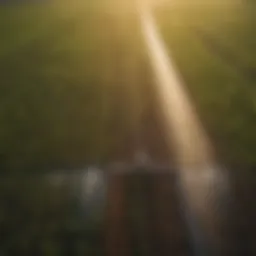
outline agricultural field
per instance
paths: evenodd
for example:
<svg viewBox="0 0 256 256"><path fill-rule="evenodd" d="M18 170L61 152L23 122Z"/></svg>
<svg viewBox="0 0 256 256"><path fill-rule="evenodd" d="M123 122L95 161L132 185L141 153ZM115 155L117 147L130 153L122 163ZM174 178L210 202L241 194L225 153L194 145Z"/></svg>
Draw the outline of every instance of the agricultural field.
<svg viewBox="0 0 256 256"><path fill-rule="evenodd" d="M1 177L0 192L0 233L3 238L0 244L0 255L102 255L103 245L103 212L101 211L97 219L97 212L91 213L92 217L86 215L85 204L74 191L85 187L85 184L73 184L68 174L61 185L52 184L44 173L45 170L49 171L61 168L73 168L106 160L115 150L116 145L120 144L132 125L132 116L126 106L135 91L135 87L125 88L124 81L128 82L125 70L127 63L135 61L133 55L122 64L116 51L127 51L123 34L114 46L112 39L119 37L120 29L115 21L117 17L94 4L86 4L81 1L61 1L41 1L34 3L8 4L0 5L0 131L0 173ZM126 81L116 75L121 71L125 73ZM121 26L127 26L125 16ZM129 97L124 98L124 87ZM113 28L111 34L107 32L109 27ZM135 62L139 61L141 55L137 55ZM120 107L120 101L124 102L124 107Z"/></svg>
<svg viewBox="0 0 256 256"><path fill-rule="evenodd" d="M127 148L138 138L138 146L145 147L148 154L162 155L167 150L164 145L166 139L161 122L152 77L153 72L146 54L146 44L143 40L140 21L134 5L136 1L120 0L41 0L18 2L5 0L0 2L0 197L0 237L0 255L103 255L107 230L105 210L112 212L105 205L109 199L114 213L123 210L123 191L131 192L129 204L131 219L137 214L143 226L143 204L147 198L150 207L158 207L162 213L158 216L168 216L160 206L169 204L168 208L176 207L166 196L165 184L172 188L177 188L171 183L152 178L152 193L143 188L144 177L134 186L123 185L118 178L113 186L113 195L103 190L94 197L86 197L98 181L93 174L91 185L84 177L90 166L99 171L104 179L107 172L94 167L117 160L120 153ZM159 0L158 4L151 0L157 25L197 110L202 123L210 136L220 162L232 167L253 167L256 163L256 34L256 5L253 1L225 0L214 1L176 0ZM136 198L136 190L141 194L145 190L144 196ZM169 161L175 159L168 150ZM79 176L75 173L80 170L85 173ZM146 210L144 216L151 216L150 212Z"/></svg>
<svg viewBox="0 0 256 256"><path fill-rule="evenodd" d="M135 129L139 114L142 110L144 103L142 91L145 83L142 69L144 60L139 30L136 19L128 7L112 8L117 6L117 1L111 1L58 1L54 1L34 1L34 3L4 4L0 5L0 31L1 35L0 46L0 124L0 164L2 170L10 171L31 170L48 168L75 168L91 163L100 163L108 161L115 153L129 133Z"/></svg>
<svg viewBox="0 0 256 256"><path fill-rule="evenodd" d="M178 3L165 1L163 5L157 5L154 10L162 34L170 54L173 58L189 92L196 105L197 110L204 126L211 137L219 158L226 165L235 167L253 167L256 163L256 55L255 47L256 41L255 31L256 27L256 4L252 1L188 1L184 0Z"/></svg>

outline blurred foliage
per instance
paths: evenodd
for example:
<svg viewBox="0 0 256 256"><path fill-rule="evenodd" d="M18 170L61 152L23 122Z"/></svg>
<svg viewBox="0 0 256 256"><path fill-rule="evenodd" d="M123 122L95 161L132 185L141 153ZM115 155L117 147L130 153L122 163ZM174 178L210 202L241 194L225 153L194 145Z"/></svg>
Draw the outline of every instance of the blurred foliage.
<svg viewBox="0 0 256 256"><path fill-rule="evenodd" d="M163 36L178 67L193 98L202 121L212 138L213 143L217 150L218 155L225 164L233 166L254 166L256 162L256 138L255 134L256 126L256 61L256 54L255 49L256 37L254 32L256 28L256 6L243 1L225 1L219 2L213 1L201 2L184 0L185 5L165 5L157 7L155 11Z"/></svg>
<svg viewBox="0 0 256 256"><path fill-rule="evenodd" d="M55 0L31 4L15 5L4 5L0 7L0 31L1 35L0 50L0 72L1 78L0 95L0 167L2 171L40 170L48 167L63 166L76 168L92 162L103 162L113 158L118 148L130 133L136 128L139 117L145 104L146 96L142 94L145 83L145 75L141 69L144 62L138 23L134 15L114 9L110 12L106 5L104 0L92 1L59 1Z"/></svg>
<svg viewBox="0 0 256 256"><path fill-rule="evenodd" d="M31 176L15 178L8 176L2 177L0 184L0 234L1 238L0 245L0 251L1 255L48 255L71 255L102 255L103 243L102 237L103 233L101 229L102 225L102 219L86 218L79 203L79 199L74 192L74 189L79 189L71 182L72 178L64 175L61 182L53 184L51 181L52 176Z"/></svg>

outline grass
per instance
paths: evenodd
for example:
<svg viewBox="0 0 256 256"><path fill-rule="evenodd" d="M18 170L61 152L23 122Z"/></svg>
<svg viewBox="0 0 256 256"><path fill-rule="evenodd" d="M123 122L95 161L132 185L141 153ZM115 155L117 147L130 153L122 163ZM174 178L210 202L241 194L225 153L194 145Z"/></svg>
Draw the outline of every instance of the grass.
<svg viewBox="0 0 256 256"><path fill-rule="evenodd" d="M155 11L159 25L166 43L184 79L188 89L195 102L200 116L208 132L211 136L219 157L225 164L232 166L255 166L256 162L256 97L255 76L247 76L249 70L250 74L254 74L255 68L256 53L254 47L256 38L254 32L256 23L255 18L256 6L252 3L240 3L230 2L225 4L221 3L208 4L175 5L158 7ZM203 40L198 31L207 36L208 40Z"/></svg>
<svg viewBox="0 0 256 256"><path fill-rule="evenodd" d="M42 175L34 176L14 178L10 176L1 179L0 198L2 206L0 212L0 219L1 235L5 238L0 241L0 249L2 254L45 255L62 255L69 251L73 255L102 255L104 249L103 232L104 234L103 216L104 212L101 212L100 218L95 221L92 217L90 218L86 217L83 209L84 205L79 202L78 194L74 194L74 189L81 190L81 183L75 188L70 183L70 177L63 175L64 182L56 186L50 184L48 179Z"/></svg>
<svg viewBox="0 0 256 256"><path fill-rule="evenodd" d="M106 3L102 0L91 3L78 0L73 2L55 0L42 3L15 5L4 5L0 7L0 30L2 35L0 45L0 156L1 169L13 171L60 166L75 167L87 164L107 161L114 155L117 148L136 127L139 114L142 110L145 102L145 97L142 93L145 80L141 74L141 64L144 60L137 21L129 11L106 8Z"/></svg>

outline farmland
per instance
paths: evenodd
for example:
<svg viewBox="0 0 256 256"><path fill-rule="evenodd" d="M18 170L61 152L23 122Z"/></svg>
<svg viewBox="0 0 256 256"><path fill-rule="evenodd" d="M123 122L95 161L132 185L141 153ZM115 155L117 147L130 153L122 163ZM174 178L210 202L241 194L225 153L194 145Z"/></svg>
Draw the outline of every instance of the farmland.
<svg viewBox="0 0 256 256"><path fill-rule="evenodd" d="M41 168L65 168L82 166L91 163L100 163L105 162L113 156L130 132L135 129L139 114L142 110L145 102L142 95L143 81L141 68L144 62L139 29L136 18L129 12L129 8L112 8L116 1L108 2L107 6L105 1L84 2L78 1L50 1L16 5L12 4L0 6L0 29L1 33L0 52L0 72L1 76L0 109L0 161L3 170L16 171Z"/></svg>
<svg viewBox="0 0 256 256"><path fill-rule="evenodd" d="M255 134L256 126L256 56L255 47L256 39L255 35L256 23L255 17L256 7L253 1L249 2L228 1L220 2L212 1L196 3L196 1L182 1L183 4L167 4L156 6L155 12L163 37L171 55L174 59L188 90L194 101L199 115L217 150L218 157L226 164L232 166L254 166L256 162L256 138Z"/></svg>

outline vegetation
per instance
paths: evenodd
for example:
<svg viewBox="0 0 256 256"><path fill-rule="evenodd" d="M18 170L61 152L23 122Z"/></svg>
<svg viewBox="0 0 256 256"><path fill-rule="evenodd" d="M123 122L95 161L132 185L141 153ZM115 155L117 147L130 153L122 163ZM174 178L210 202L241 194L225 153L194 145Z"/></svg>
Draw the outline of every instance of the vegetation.
<svg viewBox="0 0 256 256"><path fill-rule="evenodd" d="M255 4L240 1L227 1L219 3L215 1L209 1L198 4L194 1L183 0L186 4L159 5L155 10L157 20L166 43L184 79L188 89L197 106L198 111L203 123L211 136L213 143L217 150L218 155L225 164L233 166L254 166L256 162L256 138L255 134L256 126L256 53L254 48L256 41L255 31L256 27L256 8Z"/></svg>
<svg viewBox="0 0 256 256"><path fill-rule="evenodd" d="M1 255L16 255L50 255L58 256L85 255L102 255L104 250L103 229L102 231L103 211L97 218L97 211L89 216L86 212L78 196L83 184L73 186L70 180L73 176L62 174L58 183L53 183L55 177L44 175L36 175L16 178L12 177L2 177L0 184L0 201L1 205L0 212L0 233L1 237L0 248Z"/></svg>
<svg viewBox="0 0 256 256"><path fill-rule="evenodd" d="M103 255L103 211L87 213L80 204L81 197L74 194L74 189L80 189L80 185L73 185L69 175L64 183L58 186L50 183L44 170L71 169L91 164L98 164L113 159L118 150L137 127L139 117L147 103L147 99L142 93L148 76L143 69L145 60L137 20L129 9L122 8L116 9L116 1L52 0L32 3L6 4L0 6L0 79L0 212L0 255L57 255Z"/></svg>
<svg viewBox="0 0 256 256"><path fill-rule="evenodd" d="M140 40L139 27L133 13L123 9L107 8L106 2L102 0L94 1L60 1L56 0L19 5L4 5L0 7L0 30L1 34L0 51L0 73L1 77L0 98L0 157L1 169L9 172L41 169L58 166L71 167L83 166L88 163L99 163L111 159L130 132L135 129L139 114L143 108L142 88L145 83L142 79L141 64L144 60Z"/></svg>

